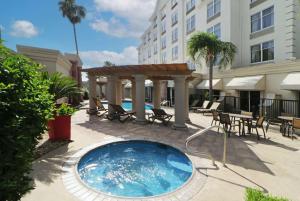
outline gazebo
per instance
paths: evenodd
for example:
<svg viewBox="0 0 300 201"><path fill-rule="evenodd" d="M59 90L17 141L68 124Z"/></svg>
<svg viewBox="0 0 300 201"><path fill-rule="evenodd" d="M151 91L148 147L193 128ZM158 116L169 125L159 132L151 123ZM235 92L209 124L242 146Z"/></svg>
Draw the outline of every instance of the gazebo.
<svg viewBox="0 0 300 201"><path fill-rule="evenodd" d="M96 106L93 100L96 96L97 77L107 77L107 98L109 104L117 104L121 105L122 101L122 80L130 80L132 85L132 100L133 110L136 111L136 122L142 123L146 122L145 113L145 80L148 79L153 81L153 104L154 108L160 108L161 97L160 80L174 80L175 86L175 122L173 126L174 129L186 128L185 122L189 120L189 81L193 80L192 73L194 71L189 69L187 63L179 63L177 64L152 64L132 65L105 67L98 67L86 69L83 69L82 72L86 72L88 75L90 96L89 100L90 110L96 110ZM112 112L112 108L109 107L109 112Z"/></svg>

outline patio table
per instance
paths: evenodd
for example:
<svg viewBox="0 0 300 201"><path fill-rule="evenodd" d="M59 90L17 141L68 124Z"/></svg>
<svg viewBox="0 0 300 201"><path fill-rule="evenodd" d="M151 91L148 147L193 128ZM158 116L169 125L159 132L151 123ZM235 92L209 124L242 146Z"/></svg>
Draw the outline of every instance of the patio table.
<svg viewBox="0 0 300 201"><path fill-rule="evenodd" d="M234 122L236 118L241 119L242 121L243 126L242 127L242 136L245 136L245 122L247 122L248 128L248 133L251 133L251 126L253 118L253 116L240 114L230 113L226 113L231 117L231 119L232 117Z"/></svg>
<svg viewBox="0 0 300 201"><path fill-rule="evenodd" d="M291 125L292 120L293 122L294 117L288 116L278 116L278 120L279 118L282 122L282 124L280 130L283 136L287 135L286 134L286 130L288 133L288 137L289 135L289 128Z"/></svg>

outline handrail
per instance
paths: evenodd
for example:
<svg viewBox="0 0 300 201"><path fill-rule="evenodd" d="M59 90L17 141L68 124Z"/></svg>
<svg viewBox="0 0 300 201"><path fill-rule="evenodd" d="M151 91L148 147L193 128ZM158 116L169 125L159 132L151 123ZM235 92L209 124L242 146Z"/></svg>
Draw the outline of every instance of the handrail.
<svg viewBox="0 0 300 201"><path fill-rule="evenodd" d="M186 148L190 153L196 153L198 152L194 152L188 148L190 147L188 146L189 142L214 128L222 129L220 130L223 132L224 136L223 154L223 164L224 168L226 165L226 161L227 143L227 134L223 127L216 125L214 126L212 126L198 132L187 138L185 142ZM215 165L215 160L211 154L207 153L200 153L200 154L204 154L209 156L212 161L213 165ZM199 152L197 153L199 154Z"/></svg>

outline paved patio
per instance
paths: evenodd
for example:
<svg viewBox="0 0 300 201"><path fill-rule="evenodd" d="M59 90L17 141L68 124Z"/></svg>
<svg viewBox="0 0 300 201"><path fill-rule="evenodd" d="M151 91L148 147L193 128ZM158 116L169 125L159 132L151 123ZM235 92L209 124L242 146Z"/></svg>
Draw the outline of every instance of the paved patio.
<svg viewBox="0 0 300 201"><path fill-rule="evenodd" d="M213 167L208 159L196 156L190 156L201 162L195 164L197 173L202 176L203 185L200 185L189 200L200 201L227 201L239 201L244 200L244 192L247 187L257 188L274 195L286 197L294 201L300 200L300 139L292 140L283 136L277 131L271 128L266 135L270 139L257 141L255 135L244 137L233 136L228 140L227 161L227 168L222 166L223 143L223 139L222 135L212 131L198 138L191 143L193 149L202 152L210 152L217 161L217 168ZM62 178L64 171L61 169L64 163L70 156L87 146L108 140L145 138L170 144L185 150L185 139L199 130L210 125L211 117L192 113L190 115L191 122L188 131L173 130L160 124L139 125L130 122L122 124L118 122L113 122L93 116L89 117L83 109L72 116L72 136L73 142L47 154L34 162L33 170L32 174L36 188L30 193L25 196L22 200L27 201L37 201L41 200L45 201L62 200L77 200L65 187ZM188 198L172 196L172 200L185 200ZM168 111L172 113L173 109ZM111 200L102 198L102 200Z"/></svg>

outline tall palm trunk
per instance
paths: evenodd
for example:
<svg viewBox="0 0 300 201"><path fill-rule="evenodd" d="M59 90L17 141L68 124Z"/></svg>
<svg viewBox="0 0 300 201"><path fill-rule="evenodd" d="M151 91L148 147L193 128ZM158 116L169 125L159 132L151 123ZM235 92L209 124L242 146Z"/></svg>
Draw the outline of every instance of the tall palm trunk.
<svg viewBox="0 0 300 201"><path fill-rule="evenodd" d="M77 55L79 55L78 48L77 39L76 30L75 23L73 23L73 29L75 42Z"/></svg>
<svg viewBox="0 0 300 201"><path fill-rule="evenodd" d="M212 58L210 58L208 62L209 64L209 101L213 101L213 68L214 62Z"/></svg>

